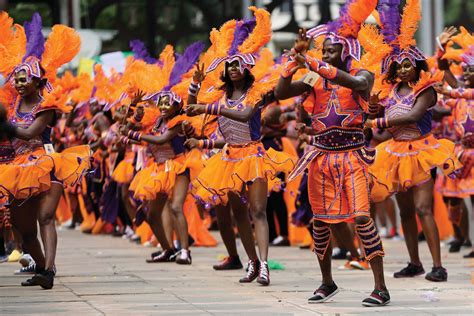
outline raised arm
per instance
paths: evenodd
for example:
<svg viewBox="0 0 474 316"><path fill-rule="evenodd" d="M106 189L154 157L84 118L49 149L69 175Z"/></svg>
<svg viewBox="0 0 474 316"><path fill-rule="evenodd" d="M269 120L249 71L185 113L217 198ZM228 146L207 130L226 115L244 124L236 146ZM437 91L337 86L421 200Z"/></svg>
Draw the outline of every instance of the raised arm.
<svg viewBox="0 0 474 316"><path fill-rule="evenodd" d="M176 126L162 134L163 135L156 136L158 135L141 135L140 140L153 144L161 145L171 141L178 133L181 129L181 124L177 124Z"/></svg>
<svg viewBox="0 0 474 316"><path fill-rule="evenodd" d="M54 117L54 110L47 110L39 113L33 123L26 129L17 127L15 129L15 137L24 140L29 140L42 134L48 125L52 124Z"/></svg>
<svg viewBox="0 0 474 316"><path fill-rule="evenodd" d="M436 104L436 94L433 88L429 88L419 94L412 109L408 112L388 120L385 118L379 118L375 120L368 119L365 123L365 127L370 127L368 128L377 127L405 126L416 123L421 120L423 116L429 108ZM386 122L379 124L374 122L380 121L381 123L383 119Z"/></svg>
<svg viewBox="0 0 474 316"><path fill-rule="evenodd" d="M450 28L446 27L437 39L439 47L436 55L438 59L438 65L439 69L444 71L444 80L453 88L459 88L459 82L451 71L449 61L446 59L441 59L444 54L446 46L449 41L453 35L457 32L457 28L451 26Z"/></svg>

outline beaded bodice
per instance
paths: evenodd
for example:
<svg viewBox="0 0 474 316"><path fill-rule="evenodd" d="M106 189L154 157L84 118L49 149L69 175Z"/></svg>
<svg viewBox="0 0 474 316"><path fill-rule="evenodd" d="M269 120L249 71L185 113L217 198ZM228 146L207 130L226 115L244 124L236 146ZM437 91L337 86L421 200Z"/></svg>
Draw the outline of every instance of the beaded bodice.
<svg viewBox="0 0 474 316"><path fill-rule="evenodd" d="M257 109L257 110L248 122L241 122L222 116L218 117L218 122L219 130L227 144L234 145L241 145L260 140L261 136L261 109ZM229 99L225 96L219 101L221 106L227 108L239 111L243 111L247 105L245 103L245 95L242 95L242 97L236 100Z"/></svg>
<svg viewBox="0 0 474 316"><path fill-rule="evenodd" d="M318 133L333 127L353 127L362 128L364 109L362 105L367 103L362 97L351 89L331 83L331 82L319 76L310 94L303 103L303 107L311 117L311 124L313 129ZM350 73L354 76L360 69L353 69Z"/></svg>
<svg viewBox="0 0 474 316"><path fill-rule="evenodd" d="M15 151L15 155L19 155L28 154L39 148L42 148L44 144L51 144L51 138L50 140L51 131L51 127L47 126L41 135L32 138L28 140L24 140L16 138L12 138L12 144ZM14 125L19 128L23 128L25 129L32 125L36 118L36 117L40 110L41 102L34 106L34 108L29 112L20 112L19 108L21 104L21 99L14 108L14 112L10 119L10 123Z"/></svg>
<svg viewBox="0 0 474 316"><path fill-rule="evenodd" d="M153 144L149 144L148 148L154 158L156 163L163 163L168 160L174 158L185 151L184 143L186 139L184 136L176 135L171 141L161 145ZM155 135L163 135L169 129L165 121L160 117L157 122L152 131Z"/></svg>
<svg viewBox="0 0 474 316"><path fill-rule="evenodd" d="M407 113L411 111L416 101L417 96L422 90L416 93L412 91L406 95L400 95L398 92L398 85L395 85L388 96L384 101L385 111L385 116L390 119ZM417 123L401 126L396 126L389 128L390 133L392 134L395 140L411 140L419 138L431 132L432 124L432 112L430 108Z"/></svg>

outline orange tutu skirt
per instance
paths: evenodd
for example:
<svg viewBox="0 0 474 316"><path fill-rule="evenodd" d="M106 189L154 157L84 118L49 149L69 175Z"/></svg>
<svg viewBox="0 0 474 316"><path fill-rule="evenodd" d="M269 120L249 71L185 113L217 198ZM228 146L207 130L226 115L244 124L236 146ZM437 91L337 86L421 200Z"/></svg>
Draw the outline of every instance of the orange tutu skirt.
<svg viewBox="0 0 474 316"><path fill-rule="evenodd" d="M370 166L369 170L375 181L371 192L372 201L377 202L383 201L390 195L396 192L405 191L412 187L428 182L431 177L430 170L436 167L443 171L444 176L450 175L461 168L461 164L456 157L454 149L455 147L454 143L445 139L437 139L430 134L422 138L416 140L406 141L397 141L392 139L382 143L376 147L376 151L375 162Z"/></svg>
<svg viewBox="0 0 474 316"><path fill-rule="evenodd" d="M66 188L76 184L91 166L91 157L92 153L88 145L69 147L60 153L46 154L45 150L41 148L29 154L17 156L12 163L4 165L0 165L0 196L9 196L19 200L31 197L45 191L49 190L52 180L61 182Z"/></svg>
<svg viewBox="0 0 474 316"><path fill-rule="evenodd" d="M161 163L152 163L147 167L138 172L133 178L130 185L129 190L134 192L134 197L141 200L154 200L159 192L171 196L173 192L173 188L176 180L176 176L181 174L189 170L191 179L191 181L193 176L197 175L204 166L200 154L200 150L194 150L188 153L180 155L174 159Z"/></svg>
<svg viewBox="0 0 474 316"><path fill-rule="evenodd" d="M205 167L195 180L190 185L192 194L197 200L208 208L214 205L227 204L228 199L227 192L236 192L241 193L245 184L249 184L253 182L257 179L264 179L274 184L277 174L281 172L288 173L295 167L294 159L285 153L276 151L272 149L265 151L263 145L259 142L255 142L242 147L238 146L226 146L220 153L216 154L205 162Z"/></svg>
<svg viewBox="0 0 474 316"><path fill-rule="evenodd" d="M117 183L122 184L127 184L131 182L133 178L134 174L134 168L133 163L135 155L135 153L130 151L126 153L125 158L117 165L112 174L112 177Z"/></svg>

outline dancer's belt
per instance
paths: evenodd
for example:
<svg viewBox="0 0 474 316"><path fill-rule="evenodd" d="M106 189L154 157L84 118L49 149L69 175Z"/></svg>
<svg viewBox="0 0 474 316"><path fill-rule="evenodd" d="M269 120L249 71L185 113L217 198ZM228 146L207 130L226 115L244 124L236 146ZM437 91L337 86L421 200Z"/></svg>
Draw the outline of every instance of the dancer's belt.
<svg viewBox="0 0 474 316"><path fill-rule="evenodd" d="M355 150L360 148L364 146L365 142L365 137L363 131L355 128L351 129L334 127L328 129L313 136L311 144L320 150L325 151L342 151Z"/></svg>

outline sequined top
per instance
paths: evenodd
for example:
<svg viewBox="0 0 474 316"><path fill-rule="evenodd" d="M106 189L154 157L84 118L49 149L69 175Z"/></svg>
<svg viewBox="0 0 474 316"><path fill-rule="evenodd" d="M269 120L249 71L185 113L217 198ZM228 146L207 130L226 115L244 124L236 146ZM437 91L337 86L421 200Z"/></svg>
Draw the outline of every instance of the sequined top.
<svg viewBox="0 0 474 316"><path fill-rule="evenodd" d="M385 107L385 116L390 119L402 115L411 111L416 101L418 95L422 92L432 87L428 86L415 93L413 90L409 93L403 96L398 93L398 84L393 86L389 95L382 103ZM417 139L431 132L432 126L432 110L430 107L418 122L409 125L401 126L395 126L388 129L395 140L410 140Z"/></svg>
<svg viewBox="0 0 474 316"><path fill-rule="evenodd" d="M304 110L311 116L311 126L317 132L321 132L332 127L351 127L362 128L364 119L364 113L367 108L367 101L362 98L359 94L350 89L333 83L326 79L319 77L310 93L303 103ZM350 72L351 75L356 75L362 69L352 69Z"/></svg>
<svg viewBox="0 0 474 316"><path fill-rule="evenodd" d="M16 138L12 139L12 144L15 151L15 155L22 155L31 153L39 148L43 148L43 144L51 144L51 137L50 137L52 128L48 125L41 134L32 138L28 140L24 140ZM17 127L26 129L33 124L37 116L41 112L45 110L41 108L41 102L34 106L30 112L20 112L19 109L22 101L19 97L17 102L17 100L13 101L17 104L15 105L13 114L10 118L10 123Z"/></svg>
<svg viewBox="0 0 474 316"><path fill-rule="evenodd" d="M451 117L453 122L454 127L452 131L457 136L458 140L463 140L464 145L469 144L469 148L472 144L474 147L474 100L468 99L459 98L457 99L447 99L444 103L452 108L452 113ZM468 143L466 141L469 139Z"/></svg>
<svg viewBox="0 0 474 316"><path fill-rule="evenodd" d="M156 163L163 163L168 160L175 158L178 154L184 153L185 149L184 143L186 139L184 136L177 134L171 141L164 144L159 145L155 144L148 144L148 149L154 157ZM152 130L153 133L157 135L162 135L168 131L169 129L165 121L160 117Z"/></svg>
<svg viewBox="0 0 474 316"><path fill-rule="evenodd" d="M219 130L227 144L232 145L241 145L260 140L261 136L261 108L258 108L248 122L241 122L222 116L218 117L218 122ZM219 101L221 106L238 111L243 111L246 107L245 98L245 94L236 100L229 99L225 96Z"/></svg>

